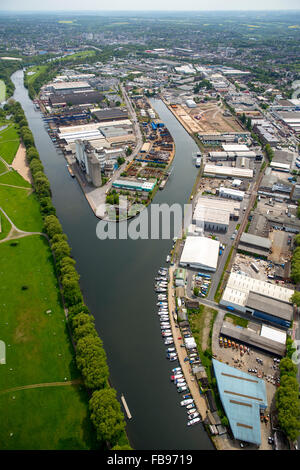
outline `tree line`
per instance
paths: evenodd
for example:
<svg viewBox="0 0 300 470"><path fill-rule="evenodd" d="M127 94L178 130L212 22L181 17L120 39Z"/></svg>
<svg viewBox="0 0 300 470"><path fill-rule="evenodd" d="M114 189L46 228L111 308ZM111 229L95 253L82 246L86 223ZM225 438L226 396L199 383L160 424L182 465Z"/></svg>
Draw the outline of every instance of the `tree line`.
<svg viewBox="0 0 300 470"><path fill-rule="evenodd" d="M299 389L299 385L297 379L297 367L291 359L292 354L296 350L291 346L292 340L288 337L287 344L287 352L288 356L282 359L279 364L280 372L280 385L275 395L275 398L278 416L278 422L281 428L290 440L294 441L298 438L300 429L300 412Z"/></svg>
<svg viewBox="0 0 300 470"><path fill-rule="evenodd" d="M72 257L68 240L56 215L56 210L52 203L50 183L44 172L44 168L35 145L33 136L20 103L16 102L11 102L5 105L5 111L11 114L19 128L19 132L26 149L26 154L32 175L34 189L39 201L44 223L44 231L48 236L54 257L56 269L62 292L65 305L68 309L68 321L73 339L76 343L75 352L77 366L82 375L83 381L91 396L89 403L90 416L96 430L97 438L100 443L114 449L130 449L125 430L125 421L116 392L109 384L109 369L107 363L107 359L103 344L96 331L94 319L84 302L79 283L79 275L75 267L75 261Z"/></svg>

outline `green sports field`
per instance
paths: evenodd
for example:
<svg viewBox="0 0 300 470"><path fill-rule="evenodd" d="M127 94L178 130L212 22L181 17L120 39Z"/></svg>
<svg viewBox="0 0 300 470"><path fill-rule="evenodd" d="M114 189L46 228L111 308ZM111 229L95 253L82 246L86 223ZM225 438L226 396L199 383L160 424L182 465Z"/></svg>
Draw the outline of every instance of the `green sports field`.
<svg viewBox="0 0 300 470"><path fill-rule="evenodd" d="M4 101L5 101L6 93L6 88L5 84L3 80L0 80L0 103Z"/></svg>

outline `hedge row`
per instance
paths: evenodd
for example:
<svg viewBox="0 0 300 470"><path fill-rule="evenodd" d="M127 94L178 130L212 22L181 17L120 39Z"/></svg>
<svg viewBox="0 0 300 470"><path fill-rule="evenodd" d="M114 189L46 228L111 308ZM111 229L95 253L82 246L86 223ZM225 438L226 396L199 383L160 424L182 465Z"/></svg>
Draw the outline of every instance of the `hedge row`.
<svg viewBox="0 0 300 470"><path fill-rule="evenodd" d="M125 420L116 396L116 391L109 386L109 371L106 354L95 327L94 318L84 304L74 260L71 256L71 250L59 220L56 216L56 212L51 200L51 192L49 180L44 173L44 169L37 150L34 143L34 139L22 108L20 104L14 102L6 105L6 111L13 115L15 121L19 126L22 139L26 148L26 153L32 175L35 191L39 200L44 222L44 231L48 235L55 260L56 268L61 287L65 305L68 309L68 320L76 346L75 351L77 366L82 375L85 386L92 394L90 401L91 418L96 430L98 440L116 448L130 449L125 431Z"/></svg>

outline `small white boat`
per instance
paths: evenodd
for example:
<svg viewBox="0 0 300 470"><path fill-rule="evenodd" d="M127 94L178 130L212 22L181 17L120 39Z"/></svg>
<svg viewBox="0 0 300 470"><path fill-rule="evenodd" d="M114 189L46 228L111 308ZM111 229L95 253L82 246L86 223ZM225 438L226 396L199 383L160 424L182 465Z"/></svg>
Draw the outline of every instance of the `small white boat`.
<svg viewBox="0 0 300 470"><path fill-rule="evenodd" d="M176 351L175 347L170 347L172 348L167 348L167 352L172 353L170 352L175 352Z"/></svg>
<svg viewBox="0 0 300 470"><path fill-rule="evenodd" d="M171 259L170 255L167 255L166 260L167 263L169 263Z"/></svg>
<svg viewBox="0 0 300 470"><path fill-rule="evenodd" d="M193 399L186 399L182 401L181 400L180 405L183 406L189 405L195 402L194 401Z"/></svg>
<svg viewBox="0 0 300 470"><path fill-rule="evenodd" d="M190 426L195 424L201 421L199 417L193 419L189 421L188 421L187 425Z"/></svg>
<svg viewBox="0 0 300 470"><path fill-rule="evenodd" d="M173 368L172 371L174 372L178 371L182 371L181 367L175 367L177 368Z"/></svg>
<svg viewBox="0 0 300 470"><path fill-rule="evenodd" d="M190 415L196 412L197 412L196 408L192 408L190 409L186 412Z"/></svg>

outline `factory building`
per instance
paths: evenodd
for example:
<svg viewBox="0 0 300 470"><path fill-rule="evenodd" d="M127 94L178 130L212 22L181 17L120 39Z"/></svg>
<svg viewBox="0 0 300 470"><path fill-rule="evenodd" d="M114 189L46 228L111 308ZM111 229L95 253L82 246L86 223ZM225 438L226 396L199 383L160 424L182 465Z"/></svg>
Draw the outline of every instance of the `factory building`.
<svg viewBox="0 0 300 470"><path fill-rule="evenodd" d="M72 82L56 82L49 85L50 90L56 95L71 93L82 91L87 91L91 90L91 86L85 81L74 81Z"/></svg>
<svg viewBox="0 0 300 470"><path fill-rule="evenodd" d="M98 187L102 185L102 173L106 176L111 175L118 167L117 158L125 156L123 148L113 148L109 149L105 148L101 148L97 149L93 147L89 141L76 140L76 152L75 157L77 162L81 169L85 174L88 182L91 182L94 186Z"/></svg>
<svg viewBox="0 0 300 470"><path fill-rule="evenodd" d="M227 178L245 178L249 179L253 178L253 170L251 169L222 166L206 164L204 168L204 176L212 177Z"/></svg>
<svg viewBox="0 0 300 470"><path fill-rule="evenodd" d="M49 98L49 102L52 107L63 107L71 105L90 105L103 102L104 96L99 92L91 90L92 91L78 92L62 94L52 94Z"/></svg>
<svg viewBox="0 0 300 470"><path fill-rule="evenodd" d="M219 196L224 198L228 198L235 199L241 201L244 199L244 194L246 194L242 191L237 190L220 186L219 191Z"/></svg>
<svg viewBox="0 0 300 470"><path fill-rule="evenodd" d="M117 121L123 120L127 120L128 118L128 114L126 110L119 109L115 108L111 109L109 109L92 111L98 122Z"/></svg>
<svg viewBox="0 0 300 470"><path fill-rule="evenodd" d="M241 344L245 344L247 347L254 348L263 352L281 357L284 357L286 350L286 341L287 335L285 331L269 327L270 326L262 325L258 333L250 328L242 328L226 321L224 321L220 330L220 336L225 337L228 339L236 341Z"/></svg>
<svg viewBox="0 0 300 470"><path fill-rule="evenodd" d="M264 380L256 377L223 363L213 359L212 361L218 389L222 404L229 422L234 438L244 442L248 442L260 446L261 442L261 434L260 411L266 409L268 404L267 401L266 388Z"/></svg>
<svg viewBox="0 0 300 470"><path fill-rule="evenodd" d="M231 307L239 312L249 315L249 317L271 325L286 329L290 327L293 317L293 307L290 301L291 296L293 295L294 291L276 284L272 284L264 281L240 274L232 272L230 276L219 305L226 307Z"/></svg>
<svg viewBox="0 0 300 470"><path fill-rule="evenodd" d="M187 236L180 260L180 265L184 267L189 267L197 269L215 272L217 268L218 259L219 253L219 242L209 238L203 237Z"/></svg>
<svg viewBox="0 0 300 470"><path fill-rule="evenodd" d="M112 187L118 189L122 189L136 191L149 192L153 190L156 184L157 180L155 179L150 180L146 181L134 179L123 179L121 178L113 182Z"/></svg>
<svg viewBox="0 0 300 470"><path fill-rule="evenodd" d="M193 219L192 221L196 226L201 227L206 230L225 231L228 229L230 219L236 220L239 216L240 208L240 203L233 201L226 201L223 199L216 198L200 197L198 200L194 210Z"/></svg>
<svg viewBox="0 0 300 470"><path fill-rule="evenodd" d="M263 237L244 232L242 233L238 247L238 250L246 252L252 254L267 257L269 256L272 244L271 239Z"/></svg>

